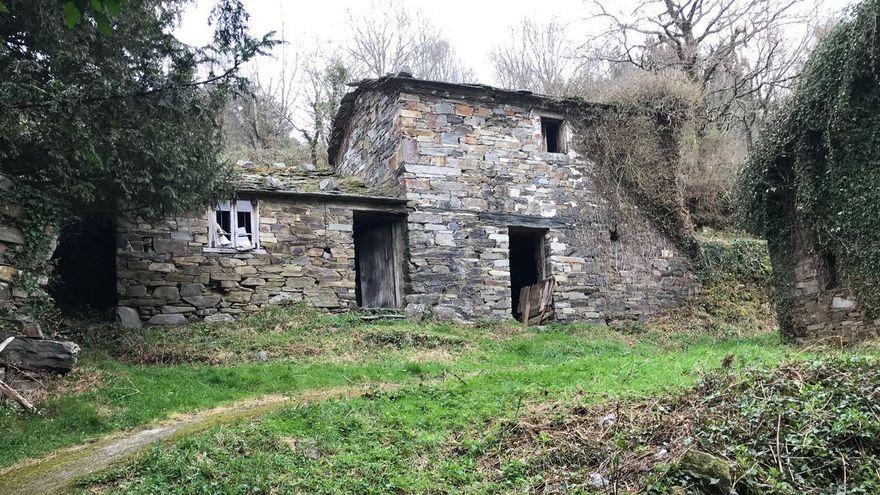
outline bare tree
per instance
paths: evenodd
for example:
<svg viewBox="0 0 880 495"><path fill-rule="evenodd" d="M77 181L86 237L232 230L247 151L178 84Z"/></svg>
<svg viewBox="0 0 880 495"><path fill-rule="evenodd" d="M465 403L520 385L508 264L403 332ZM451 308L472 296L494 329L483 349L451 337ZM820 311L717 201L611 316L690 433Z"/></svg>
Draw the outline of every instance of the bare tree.
<svg viewBox="0 0 880 495"><path fill-rule="evenodd" d="M302 93L296 118L292 117L288 120L308 146L310 158L315 165L324 165L326 161L326 151L333 119L347 90L347 84L351 79L350 72L338 54L326 55L317 50L302 67L303 73L301 80Z"/></svg>
<svg viewBox="0 0 880 495"><path fill-rule="evenodd" d="M409 68L415 77L456 82L463 82L473 78L473 73L463 65L448 42L421 12L396 2L381 6L373 2L370 15L361 17L349 12L349 20L353 34L345 49L347 58L354 74L360 77L376 77Z"/></svg>
<svg viewBox="0 0 880 495"><path fill-rule="evenodd" d="M709 92L710 117L715 119L727 116L736 100L777 84L788 84L796 71L782 52L795 56L792 52L801 44L790 46L778 34L794 24L800 24L809 19L804 8L809 7L815 13L815 5L807 0L640 0L632 13L608 10L606 1L594 0L595 18L606 23L606 29L589 40L585 47L591 50L592 56L611 64L626 64L647 70L679 69Z"/></svg>
<svg viewBox="0 0 880 495"><path fill-rule="evenodd" d="M514 89L525 89L544 94L560 95L568 92L571 81L582 76L584 61L575 57L576 48L568 37L566 25L554 18L544 24L528 19L522 20L518 25L511 27L511 37L509 41L496 47L491 54L497 81L504 87Z"/></svg>
<svg viewBox="0 0 880 495"><path fill-rule="evenodd" d="M295 109L298 96L297 83L299 68L298 57L287 42L283 41L277 49L276 62L277 72L260 72L255 65L251 67L248 75L249 85L247 89L231 101L226 113L224 127L228 141L234 145L245 146L255 151L280 148L290 141L293 128L291 121Z"/></svg>

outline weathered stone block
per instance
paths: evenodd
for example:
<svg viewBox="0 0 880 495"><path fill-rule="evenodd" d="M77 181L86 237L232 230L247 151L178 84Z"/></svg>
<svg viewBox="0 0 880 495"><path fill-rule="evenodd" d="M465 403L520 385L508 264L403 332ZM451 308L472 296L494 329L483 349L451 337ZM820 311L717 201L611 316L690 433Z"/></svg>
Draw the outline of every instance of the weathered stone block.
<svg viewBox="0 0 880 495"><path fill-rule="evenodd" d="M153 325L181 325L187 323L186 317L181 314L158 314L151 317L147 322L148 324Z"/></svg>
<svg viewBox="0 0 880 495"><path fill-rule="evenodd" d="M221 297L217 295L203 295L201 296L194 296L184 297L183 300L188 303L198 308L214 307L218 305L221 301Z"/></svg>
<svg viewBox="0 0 880 495"><path fill-rule="evenodd" d="M180 300L180 294L178 288L175 286L162 286L156 288L153 292L153 297L157 299L161 299L169 303L176 302Z"/></svg>
<svg viewBox="0 0 880 495"><path fill-rule="evenodd" d="M134 308L121 306L116 308L117 320L121 325L127 328L141 328L143 324L138 313Z"/></svg>

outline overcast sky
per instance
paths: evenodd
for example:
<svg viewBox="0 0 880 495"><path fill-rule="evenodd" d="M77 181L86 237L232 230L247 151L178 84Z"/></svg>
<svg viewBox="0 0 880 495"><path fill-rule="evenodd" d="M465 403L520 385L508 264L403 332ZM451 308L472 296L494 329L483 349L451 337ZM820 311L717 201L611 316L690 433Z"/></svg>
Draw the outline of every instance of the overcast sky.
<svg viewBox="0 0 880 495"><path fill-rule="evenodd" d="M524 18L544 20L554 16L570 24L574 35L583 34L591 28L584 20L588 10L583 0L409 0L407 4L416 5L449 40L464 63L474 71L479 81L489 83L494 82L489 56L491 50L510 36L510 27ZM306 53L314 43L336 43L346 38L349 10L355 15L368 15L370 2L365 0L244 0L251 15L251 29L254 34L262 34L269 31L286 32L285 36L292 44L301 46ZM206 43L212 32L206 21L214 0L197 0L184 16L177 35L185 42L201 45ZM827 13L838 10L849 4L853 0L826 0L819 13ZM609 5L631 4L633 0L608 0ZM273 64L272 59L259 62L262 66Z"/></svg>

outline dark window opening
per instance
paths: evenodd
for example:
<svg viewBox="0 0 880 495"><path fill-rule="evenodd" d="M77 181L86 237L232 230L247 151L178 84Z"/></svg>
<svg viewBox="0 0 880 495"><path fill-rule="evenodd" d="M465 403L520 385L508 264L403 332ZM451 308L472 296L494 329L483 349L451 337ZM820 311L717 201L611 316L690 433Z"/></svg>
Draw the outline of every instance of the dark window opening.
<svg viewBox="0 0 880 495"><path fill-rule="evenodd" d="M523 288L533 285L545 278L544 269L545 260L544 247L544 237L547 230L541 229L519 228L511 227L509 231L509 266L511 285L512 315L519 320L521 315L519 310L520 300L520 294Z"/></svg>
<svg viewBox="0 0 880 495"><path fill-rule="evenodd" d="M834 289L839 287L839 277L836 256L832 253L825 253L824 260L827 277L826 285L825 289L828 290Z"/></svg>
<svg viewBox="0 0 880 495"><path fill-rule="evenodd" d="M610 231L610 239L612 242L616 242L619 241L619 234L617 230L615 229Z"/></svg>
<svg viewBox="0 0 880 495"><path fill-rule="evenodd" d="M541 119L541 130L542 134L544 151L551 153L565 153L562 137L562 120L543 117Z"/></svg>
<svg viewBox="0 0 880 495"><path fill-rule="evenodd" d="M402 270L404 254L403 230L405 225L403 216L362 212L355 212L353 226L355 257L356 297L358 306L365 308L398 308L402 306L403 292L403 279Z"/></svg>
<svg viewBox="0 0 880 495"><path fill-rule="evenodd" d="M76 313L92 311L111 311L117 303L116 252L116 228L113 220L102 217L86 217L69 222L62 227L57 246L52 259L55 266L55 271L48 289L58 306L67 312Z"/></svg>
<svg viewBox="0 0 880 495"><path fill-rule="evenodd" d="M222 233L229 235L231 234L231 215L230 211L226 210L217 210L216 213L216 220L217 224L222 231Z"/></svg>
<svg viewBox="0 0 880 495"><path fill-rule="evenodd" d="M148 253L155 252L154 246L154 242L153 237L142 237L142 242L141 244L143 253Z"/></svg>

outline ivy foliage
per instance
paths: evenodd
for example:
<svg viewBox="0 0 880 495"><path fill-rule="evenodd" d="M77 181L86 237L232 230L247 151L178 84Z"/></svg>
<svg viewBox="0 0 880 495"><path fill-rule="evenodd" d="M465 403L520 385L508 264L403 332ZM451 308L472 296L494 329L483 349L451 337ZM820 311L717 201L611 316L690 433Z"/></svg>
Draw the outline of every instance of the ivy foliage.
<svg viewBox="0 0 880 495"><path fill-rule="evenodd" d="M880 305L880 220L880 66L880 0L865 0L850 11L813 53L792 96L773 118L754 153L750 156L739 179L738 201L744 226L756 235L766 236L773 259L783 334L790 318L788 306L794 287L793 235L796 228L806 228L820 250L835 256L838 268L849 280L857 296L868 311L875 314Z"/></svg>
<svg viewBox="0 0 880 495"><path fill-rule="evenodd" d="M693 236L693 224L685 204L682 183L683 166L682 143L693 133L697 107L703 96L682 74L675 72L653 74L641 74L623 81L601 98L610 104L603 111L591 117L590 128L581 133L587 154L595 158L602 172L597 179L603 183L606 195L619 204L623 193L634 200L660 230L687 253L696 257L699 248ZM625 215L625 208L615 208L617 215Z"/></svg>

